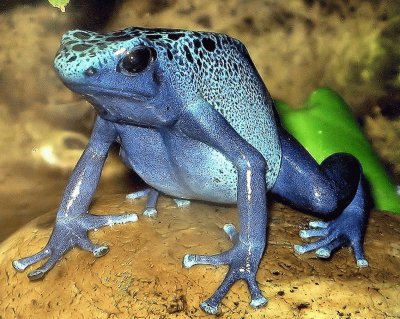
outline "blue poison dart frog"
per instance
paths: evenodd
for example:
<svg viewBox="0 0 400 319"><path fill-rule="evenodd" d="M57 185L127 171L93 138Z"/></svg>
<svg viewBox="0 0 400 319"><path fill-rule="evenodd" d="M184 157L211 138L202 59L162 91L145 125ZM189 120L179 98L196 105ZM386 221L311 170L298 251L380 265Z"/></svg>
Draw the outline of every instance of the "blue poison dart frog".
<svg viewBox="0 0 400 319"><path fill-rule="evenodd" d="M22 271L32 264L47 259L41 266L27 275L32 281L41 278L73 247L80 247L98 257L108 253L108 247L92 243L88 237L88 231L104 226L137 221L136 214L97 216L87 212L111 144L116 141L120 146L120 159L148 184L149 188L133 195L133 197L147 196L148 200L145 216L156 216L156 200L160 193L172 196L180 204L187 204L190 199L225 204L237 204L240 223L238 230L231 224L225 225L223 229L233 243L232 249L213 256L189 254L183 257L183 265L187 268L197 265L229 265L229 272L214 294L200 305L206 313L216 314L220 303L232 285L239 280L246 280L251 298L250 306L257 308L268 303L256 280L256 275L266 244L268 215L267 202L271 194L292 206L324 220L311 222L310 229L300 231L301 238L320 237L317 241L302 245L295 245L294 250L300 254L315 250L316 256L328 259L333 251L343 246L351 246L358 267L369 266L363 251L363 240L368 213L367 200L361 167L358 160L349 154L342 153L332 154L319 165L309 154L280 124L272 100L245 47L240 41L223 34L178 30L134 28L104 34L79 30L69 31L63 36L54 63L55 69L65 85L73 91L84 96L95 108L97 116L91 137L67 184L57 215L54 229L46 246L36 254L12 262L16 270Z"/></svg>

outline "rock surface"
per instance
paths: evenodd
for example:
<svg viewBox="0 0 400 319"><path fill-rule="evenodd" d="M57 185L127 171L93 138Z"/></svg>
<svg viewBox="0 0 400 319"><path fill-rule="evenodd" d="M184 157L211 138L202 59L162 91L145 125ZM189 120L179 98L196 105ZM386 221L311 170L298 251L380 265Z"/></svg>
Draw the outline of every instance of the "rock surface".
<svg viewBox="0 0 400 319"><path fill-rule="evenodd" d="M172 199L163 197L158 204L159 216L155 219L149 219L139 214L139 221L135 223L104 228L90 235L94 242L108 244L111 249L107 256L97 259L87 252L75 248L41 281L30 283L25 274L17 273L11 266L11 260L34 253L46 243L51 232L55 214L50 213L37 218L9 237L0 247L0 279L3 284L0 294L0 318L99 318L198 318L209 317L199 309L199 303L212 294L226 272L226 267L217 268L204 266L182 269L181 262L185 253L217 253L230 247L230 242L221 229L225 223L231 222L237 225L236 207L215 206L195 202L186 208L176 208ZM339 250L330 261L323 261L310 254L299 256L293 252L293 244L302 242L297 235L299 230L307 225L310 218L280 204L274 204L271 208L269 246L260 266L258 278L261 288L269 299L267 307L256 310L250 308L248 291L244 283L236 283L223 301L221 308L221 318L323 318L400 318L400 307L398 302L400 293L400 216L372 212L365 242L366 254L370 264L370 268L358 269L351 253L348 249ZM142 212L145 200L127 201L120 195L97 198L90 211L100 214L131 212Z"/></svg>

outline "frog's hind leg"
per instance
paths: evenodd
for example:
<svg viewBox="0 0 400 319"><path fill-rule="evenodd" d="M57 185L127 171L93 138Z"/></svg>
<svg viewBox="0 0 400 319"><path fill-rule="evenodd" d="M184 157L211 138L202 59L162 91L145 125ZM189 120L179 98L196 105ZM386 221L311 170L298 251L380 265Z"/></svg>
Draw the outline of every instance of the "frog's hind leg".
<svg viewBox="0 0 400 319"><path fill-rule="evenodd" d="M291 136L287 132L282 132L281 137L282 152L283 156L280 173L274 186L272 192L289 204L299 209L328 220L326 222L316 221L310 223L311 229L299 231L302 238L318 237L322 239L303 245L295 245L295 251L300 254L314 250L319 258L329 258L334 250L344 246L352 247L358 266L363 267L369 265L364 256L363 247L364 234L368 215L368 202L363 179L361 166L356 158L349 154L337 153L330 156L318 165L307 151Z"/></svg>
<svg viewBox="0 0 400 319"><path fill-rule="evenodd" d="M133 200L142 198L147 197L147 201L145 210L143 213L144 216L149 217L156 217L158 213L156 206L157 201L160 194L158 191L152 188L148 188L126 195L126 199Z"/></svg>
<svg viewBox="0 0 400 319"><path fill-rule="evenodd" d="M147 188L145 189L131 193L127 195L126 196L127 199L132 200L138 199L142 198L147 197L147 201L145 210L143 213L144 216L149 217L153 217L153 218L157 216L158 212L156 208L156 204L160 194L161 193L152 188ZM191 203L191 201L186 199L176 198L174 198L174 201L177 207L180 208L188 207Z"/></svg>

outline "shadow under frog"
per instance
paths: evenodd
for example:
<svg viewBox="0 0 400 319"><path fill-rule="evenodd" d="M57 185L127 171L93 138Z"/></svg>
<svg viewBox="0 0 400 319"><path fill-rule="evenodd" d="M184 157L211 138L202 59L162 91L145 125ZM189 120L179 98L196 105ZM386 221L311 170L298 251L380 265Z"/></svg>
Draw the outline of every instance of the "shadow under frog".
<svg viewBox="0 0 400 319"><path fill-rule="evenodd" d="M233 242L233 248L218 255L187 255L182 259L185 267L202 264L230 266L225 278L213 295L201 304L202 309L211 314L217 314L219 304L232 285L239 280L246 280L251 297L251 307L261 307L267 303L256 281L256 273L265 248L268 216L267 203L270 192L296 208L325 219L309 223L312 229L300 231L301 238L320 237L318 241L303 245L295 245L295 251L301 254L315 249L317 257L328 258L333 251L343 246L352 247L358 267L367 267L362 245L368 212L360 164L353 156L343 153L331 155L319 165L301 145L281 127L270 96L242 43L224 34L160 29L129 28L120 31L103 34L78 30L67 32L63 37L54 63L56 71L67 87L85 97L94 107L98 113L91 137L70 178L57 214L55 226L48 243L39 253L14 261L13 266L20 271L37 262L47 258L43 265L27 275L32 281L43 277L67 251L76 246L89 251L98 257L108 253L108 247L94 244L88 239L88 231L104 226L136 221L136 214L97 216L89 213L88 208L97 186L110 145L115 141L119 142L121 159L149 185L149 189L136 193L132 197L149 196L145 216L155 216L157 198L160 192L176 198L178 204L187 204L188 199L230 204L237 203L240 220L239 231L231 224L224 225L224 230Z"/></svg>

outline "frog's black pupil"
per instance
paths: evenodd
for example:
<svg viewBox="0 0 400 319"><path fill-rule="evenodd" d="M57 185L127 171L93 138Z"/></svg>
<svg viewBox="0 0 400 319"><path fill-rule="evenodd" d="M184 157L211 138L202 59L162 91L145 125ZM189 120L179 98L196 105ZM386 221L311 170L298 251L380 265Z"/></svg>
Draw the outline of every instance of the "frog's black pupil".
<svg viewBox="0 0 400 319"><path fill-rule="evenodd" d="M147 67L150 63L151 59L151 52L149 48L143 47L145 48L139 48L133 51L128 53L120 62L120 67L122 71L129 74L133 74L138 73L142 71L147 68Z"/></svg>

